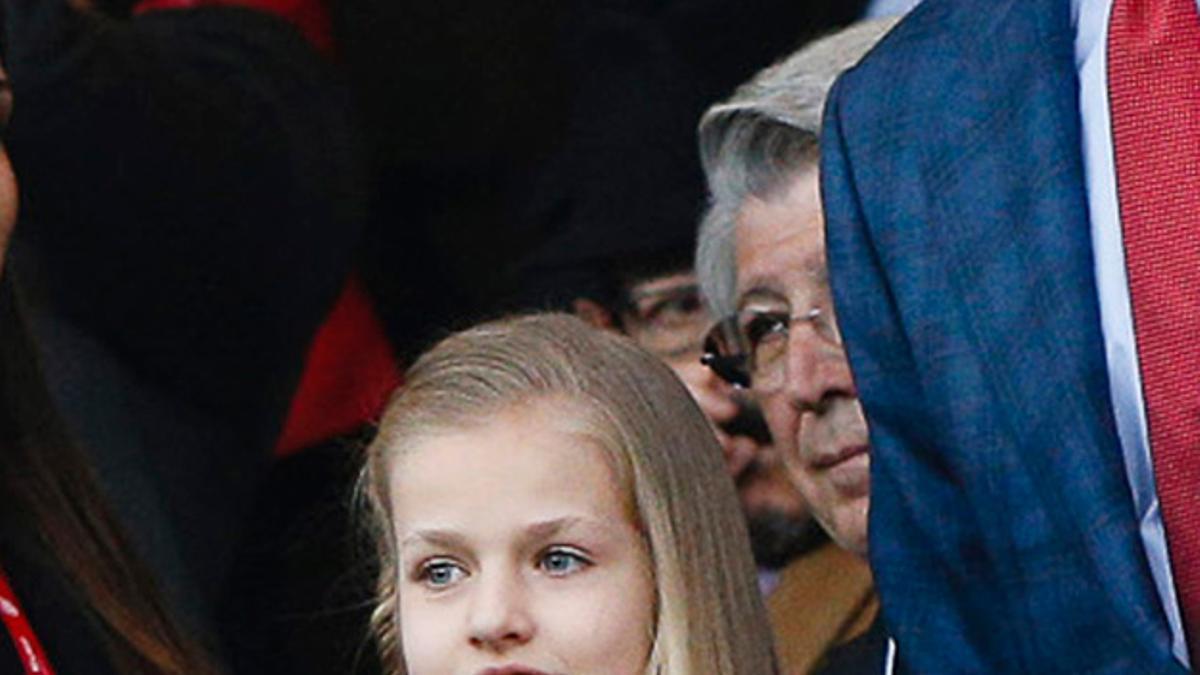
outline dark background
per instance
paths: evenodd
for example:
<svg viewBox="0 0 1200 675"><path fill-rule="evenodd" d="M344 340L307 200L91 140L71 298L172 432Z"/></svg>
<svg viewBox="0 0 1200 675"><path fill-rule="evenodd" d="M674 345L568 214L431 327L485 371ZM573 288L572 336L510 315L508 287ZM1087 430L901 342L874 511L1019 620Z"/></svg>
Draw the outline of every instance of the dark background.
<svg viewBox="0 0 1200 675"><path fill-rule="evenodd" d="M583 244L596 251L595 240L621 242L655 237L653 225L636 216L638 207L650 197L618 198L648 183L621 176L653 154L639 151L639 136L649 145L668 137L683 154L666 180L694 203L697 216L704 200L693 130L703 110L756 72L817 34L858 17L863 0L590 0L441 0L437 2L337 0L332 5L341 55L367 130L375 172L372 221L360 264L397 346L408 355L445 329L460 327L494 311L516 291L514 274L534 251L577 252L581 241L565 230L585 228ZM571 216L602 182L622 181L611 215L602 207L580 227ZM576 176L575 180L547 182L547 172ZM577 167L599 153L608 153L582 171ZM612 226L612 233L595 233L596 221Z"/></svg>

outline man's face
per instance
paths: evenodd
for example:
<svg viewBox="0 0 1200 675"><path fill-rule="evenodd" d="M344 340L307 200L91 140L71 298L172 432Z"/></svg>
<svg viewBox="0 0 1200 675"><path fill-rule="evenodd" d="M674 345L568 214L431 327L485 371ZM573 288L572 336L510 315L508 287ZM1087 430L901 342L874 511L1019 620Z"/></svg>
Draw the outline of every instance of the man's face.
<svg viewBox="0 0 1200 675"><path fill-rule="evenodd" d="M712 321L701 300L695 274L684 272L646 279L632 285L629 290L629 308L621 317L626 332L644 348L656 354L675 371L712 422L726 457L728 470L735 479L743 509L747 517L756 560L765 567L780 568L808 546L812 534L808 510L763 426L760 413L755 402L723 381L700 362L702 338Z"/></svg>
<svg viewBox="0 0 1200 675"><path fill-rule="evenodd" d="M738 306L740 317L772 315L792 318L786 330L767 334L762 344L775 339L779 358L769 365L761 358L751 384L761 400L769 428L793 479L818 521L838 544L858 554L866 554L869 495L869 449L867 428L835 321L826 271L824 229L816 169L798 174L784 191L768 201L749 199L739 213L736 232Z"/></svg>

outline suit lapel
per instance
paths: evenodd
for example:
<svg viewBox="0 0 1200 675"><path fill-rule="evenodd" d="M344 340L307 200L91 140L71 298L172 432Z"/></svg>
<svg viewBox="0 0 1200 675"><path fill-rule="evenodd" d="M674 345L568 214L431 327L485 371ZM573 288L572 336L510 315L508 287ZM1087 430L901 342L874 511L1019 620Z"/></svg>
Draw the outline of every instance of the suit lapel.
<svg viewBox="0 0 1200 675"><path fill-rule="evenodd" d="M953 266L946 284L959 306L958 321L982 356L990 401L1002 422L1009 465L989 467L1022 475L1045 506L1045 514L1068 556L1084 556L1077 565L1093 574L1131 640L1160 663L1169 657L1169 635L1141 545L1112 416L1096 290L1081 156L1077 81L1067 3L1062 0L986 0L955 16L975 23L958 32L967 80L953 83L955 104L963 125L953 140L934 144L922 169L930 186L927 204Z"/></svg>

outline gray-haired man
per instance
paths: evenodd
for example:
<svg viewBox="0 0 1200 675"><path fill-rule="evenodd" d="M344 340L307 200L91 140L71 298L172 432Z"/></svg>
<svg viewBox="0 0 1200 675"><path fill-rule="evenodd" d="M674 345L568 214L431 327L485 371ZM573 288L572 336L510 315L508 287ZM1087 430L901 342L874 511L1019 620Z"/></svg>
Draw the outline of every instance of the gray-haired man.
<svg viewBox="0 0 1200 675"><path fill-rule="evenodd" d="M712 203L700 230L696 270L714 315L727 317L710 335L707 360L720 374L749 388L759 399L773 435L791 475L819 522L846 553L832 561L840 570L865 567L867 520L870 493L868 432L835 319L826 271L824 223L818 185L819 133L822 108L834 78L857 61L896 21L890 19L860 23L815 43L756 76L729 100L709 108L700 125L700 141ZM863 588L841 588L836 593L859 593L869 598L841 619L844 625L876 624L866 633L847 631L832 639L824 673L889 673L894 665L894 645L885 640L868 574ZM827 598L812 598L795 610L818 616L844 599L835 594ZM788 644L779 645L788 666Z"/></svg>

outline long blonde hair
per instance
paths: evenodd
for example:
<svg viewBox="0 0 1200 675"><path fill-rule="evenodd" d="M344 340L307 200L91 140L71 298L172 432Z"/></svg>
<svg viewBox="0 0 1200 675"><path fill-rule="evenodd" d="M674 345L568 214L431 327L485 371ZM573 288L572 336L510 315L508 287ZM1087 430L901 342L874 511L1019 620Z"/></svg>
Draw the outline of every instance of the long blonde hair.
<svg viewBox="0 0 1200 675"><path fill-rule="evenodd" d="M553 398L569 400L594 418L588 421L633 500L650 555L656 590L654 644L646 673L658 675L768 675L776 671L769 626L758 589L743 516L719 448L705 417L670 369L623 337L597 330L566 314L539 314L486 323L447 338L421 357L406 374L406 382L388 405L377 438L369 448L363 482L372 515L381 563L377 603L372 623L387 673L404 675L402 646L399 640L396 557L387 472L418 439L430 433L460 430L481 424L516 406Z"/></svg>

